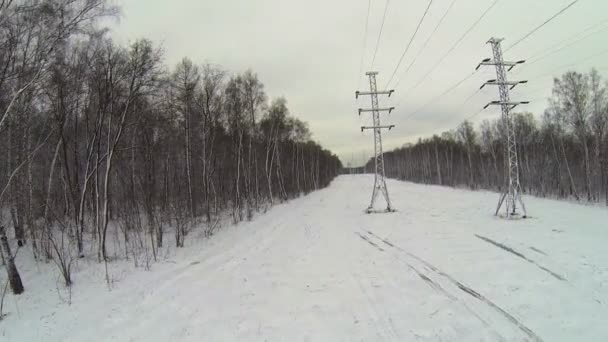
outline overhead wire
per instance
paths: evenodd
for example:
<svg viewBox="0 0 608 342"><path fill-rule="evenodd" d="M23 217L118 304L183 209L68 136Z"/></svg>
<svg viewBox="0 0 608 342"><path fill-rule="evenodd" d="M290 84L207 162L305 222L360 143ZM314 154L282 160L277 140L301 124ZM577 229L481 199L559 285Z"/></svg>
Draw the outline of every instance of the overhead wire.
<svg viewBox="0 0 608 342"><path fill-rule="evenodd" d="M479 111L465 118L465 121L468 121L472 119L484 111L487 108L482 107Z"/></svg>
<svg viewBox="0 0 608 342"><path fill-rule="evenodd" d="M416 28L408 43L401 56L398 62L387 83L385 88L388 87L388 86L393 79L399 68L405 56L409 50L425 18L426 17L433 2L433 0L430 0L421 18L418 23Z"/></svg>
<svg viewBox="0 0 608 342"><path fill-rule="evenodd" d="M417 108L415 111L411 112L404 117L410 117L415 115L431 103L444 96L458 87L463 83L468 80L474 75L476 74L476 70L472 72L459 81L452 85L443 92L440 94L434 97L428 101L423 105Z"/></svg>
<svg viewBox="0 0 608 342"><path fill-rule="evenodd" d="M532 77L534 78L539 78L550 75L551 74L557 71L568 68L593 59L608 53L608 49L605 49L598 52L575 61L568 64L561 65L560 67L552 69L551 70L535 76Z"/></svg>
<svg viewBox="0 0 608 342"><path fill-rule="evenodd" d="M421 48L409 64L405 70L397 80L395 88L399 85L401 81L407 74L418 58L426 48L429 43L449 13L453 6L457 0L452 0L452 1L443 15L440 19L427 39Z"/></svg>
<svg viewBox="0 0 608 342"><path fill-rule="evenodd" d="M595 58L608 53L608 48L587 56L583 58L567 64L561 66L557 68L554 68L549 71L536 76L535 79L543 78L552 74L558 71L563 70ZM524 93L527 95L532 95L539 94L546 89L542 87L540 88L535 88L530 91L529 90ZM531 99L526 100L532 102L540 100L546 99L546 96L538 97L538 96ZM486 108L482 108L480 111L470 117L476 116ZM582 32L587 31L586 29ZM547 56L541 58L549 57ZM567 45L569 46L573 44Z"/></svg>
<svg viewBox="0 0 608 342"><path fill-rule="evenodd" d="M480 87L475 90L469 97L462 102L460 106L456 107L460 110L471 100L478 94L484 92L484 90L489 88L482 88ZM465 120L470 120L478 115L483 112L486 108L482 107L481 106L480 110L472 115L466 117Z"/></svg>
<svg viewBox="0 0 608 342"><path fill-rule="evenodd" d="M486 9L481 15L460 37L446 52L442 57L425 75L415 86L409 89L414 89L426 79L445 59L466 37L482 20L498 2L500 0L494 0ZM429 100L425 104L409 114L406 115L406 117L410 117L415 115L431 103L444 96L460 86L463 83L475 75L476 71L473 72L465 76L465 77L446 89L445 91Z"/></svg>
<svg viewBox="0 0 608 342"><path fill-rule="evenodd" d="M486 9L478 19L466 30L452 46L448 49L431 69L412 87L411 87L405 92L407 93L416 88L425 81L430 74L437 69L437 68L458 46L465 39L490 11L498 2L500 0L494 0Z"/></svg>
<svg viewBox="0 0 608 342"><path fill-rule="evenodd" d="M580 0L575 0L543 22L507 48L505 52L516 46L532 35L553 20L566 11ZM600 29L587 34L564 46L561 47L556 50L541 55L537 55L537 59L532 62L533 63L541 59L543 59L566 48L571 46L603 30L604 29ZM451 87L445 92L428 102L417 110L418 111L430 103L443 96L456 88L472 75L468 75L465 79L457 83L457 85ZM602 52L589 56L582 61L585 61L597 57L608 52L608 50L603 50ZM467 103L473 96L479 92L479 90L477 90L464 101L463 105ZM477 115L483 111L483 109L471 116L471 118ZM564 66L566 67L577 64L575 62ZM598 25L593 26L592 29L603 24L603 22ZM590 29L586 29L580 33L585 33ZM420 82L416 85L412 89L418 86Z"/></svg>
<svg viewBox="0 0 608 342"><path fill-rule="evenodd" d="M576 41L584 40L585 39L608 28L608 26L602 28L603 25L608 24L608 18L598 23L592 25L570 36L555 43L550 46L539 51L527 59L528 60L533 60L545 54L549 50L551 50L555 48L559 48L564 43L569 44L573 39ZM590 31L593 31L587 35L584 35ZM599 27L600 28L594 31L593 30Z"/></svg>
<svg viewBox="0 0 608 342"><path fill-rule="evenodd" d="M560 41L541 51L533 56L530 61L523 65L517 72L518 75L523 68L549 57L586 39L596 34L608 29L608 26L604 26L608 21L608 19L592 25L572 35L567 38ZM598 57L601 55L608 53L608 49L607 49L567 64L557 67L533 77L536 81L544 79L548 76L553 77L554 73L577 65L582 62ZM524 87L522 91L525 96L535 95L546 90L546 86L542 86L529 89ZM537 98L529 101L538 100ZM556 47L558 49L552 49Z"/></svg>
<svg viewBox="0 0 608 342"><path fill-rule="evenodd" d="M538 54L534 57L530 58L530 61L526 62L522 67L522 68L533 64L544 59L553 55L565 49L575 45L596 34L608 29L608 26L607 26L599 30L594 31L583 36L576 40L570 42L556 49L549 51L547 51L543 54Z"/></svg>
<svg viewBox="0 0 608 342"><path fill-rule="evenodd" d="M608 27L603 27L594 31L590 31L605 24L608 20L605 20L559 42L533 56L532 63L548 57L564 49L572 46L579 42L604 30ZM593 59L602 55L608 54L608 48L601 51L577 60L571 63L561 66L539 76L538 77L544 76L562 69L574 66L586 61ZM533 30L514 44L509 47L506 51L520 43L542 27L574 5L578 1L574 1ZM463 79L456 84L418 109L417 112L432 102L457 88L457 87L465 81ZM465 120L470 120L482 113L486 108L481 107L479 111L465 118ZM481 91L478 89L463 102L461 107L473 98L473 97ZM529 100L531 102L535 102L541 100L546 100L546 96L536 97ZM538 89L530 94L538 94L542 89ZM558 46L557 50L546 51ZM560 46L563 42L567 45ZM472 76L468 75L465 80Z"/></svg>
<svg viewBox="0 0 608 342"><path fill-rule="evenodd" d="M367 13L366 17L365 26L364 39L362 52L360 62L358 82L357 90L359 87L360 89L360 85L362 76L364 60L365 55L365 51L367 47L367 42L368 30L370 13L371 5L371 0L368 0Z"/></svg>
<svg viewBox="0 0 608 342"><path fill-rule="evenodd" d="M373 68L375 61L376 56L378 51L379 45L381 38L386 17L388 7L390 0L386 0L381 24L380 29L377 40L371 64L371 68Z"/></svg>
<svg viewBox="0 0 608 342"><path fill-rule="evenodd" d="M523 36L523 37L518 40L505 49L504 52L508 52L511 49L518 45L525 40L535 33L550 22L562 14L569 9L575 4L580 1L578 0L574 0L566 6L550 17L542 23L534 28Z"/></svg>
<svg viewBox="0 0 608 342"><path fill-rule="evenodd" d="M459 109L461 109L476 95L481 92L481 88L477 88L474 92L467 97L459 106L456 107Z"/></svg>
<svg viewBox="0 0 608 342"><path fill-rule="evenodd" d="M543 76L547 76L557 71L565 69L569 67L574 66L580 63L600 56L608 53L608 48L597 53L588 56L584 58L568 64L559 67L541 75L535 78L539 78ZM521 90L525 96L533 95L537 95L546 90L546 87L538 87L531 90L523 88L516 88ZM526 100L532 102L547 99L547 96L536 96L533 98ZM465 120L469 120L478 115L486 109L482 107L478 112L470 116ZM473 94L479 93L478 91Z"/></svg>
<svg viewBox="0 0 608 342"><path fill-rule="evenodd" d="M593 31L593 29L597 28L608 22L608 20L605 20L565 39L541 51L532 57L531 64L548 57L598 33L605 30L607 27L603 27ZM483 19L497 3L500 0L495 0L482 14L459 38L442 56L412 88L411 86L406 93L416 88L426 80L437 68L462 42L470 33ZM542 23L528 32L514 43L504 50L506 52L517 46L575 5L580 0L574 0L554 14ZM424 50L446 17L457 0L453 0L446 11L421 48L405 70L395 84L395 88L397 88L403 76L405 76ZM431 103L446 95L457 88L476 74L473 72L449 87L440 94L434 97L405 117L411 117L417 114ZM571 63L552 70L552 74L556 70L563 69L608 53L608 49L606 49ZM416 33L412 38L387 84L388 85L393 78L401 63ZM481 91L478 88L474 93L467 97L459 107L460 109ZM467 117L466 120L470 120L484 111L483 107L479 111ZM418 26L417 31L426 14L426 10ZM566 43L563 47L559 45ZM548 51L554 48L558 49Z"/></svg>

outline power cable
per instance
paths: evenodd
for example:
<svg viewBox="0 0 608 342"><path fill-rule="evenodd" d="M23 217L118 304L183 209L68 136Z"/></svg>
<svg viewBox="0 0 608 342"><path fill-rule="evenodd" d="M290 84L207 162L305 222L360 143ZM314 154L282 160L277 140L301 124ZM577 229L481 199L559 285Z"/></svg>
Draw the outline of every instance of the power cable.
<svg viewBox="0 0 608 342"><path fill-rule="evenodd" d="M531 77L532 78L541 78L545 76L547 76L557 71L574 66L587 61L608 53L608 49L605 49L597 53L587 56L584 58L561 66L557 68L551 69L550 71Z"/></svg>
<svg viewBox="0 0 608 342"><path fill-rule="evenodd" d="M366 14L365 29L363 47L361 56L359 72L359 78L357 89L361 88L360 87L361 80L362 76L364 60L365 52L367 45L368 28L370 13L371 4L371 0L368 0L367 15Z"/></svg>
<svg viewBox="0 0 608 342"><path fill-rule="evenodd" d="M381 38L386 17L388 7L389 3L389 0L386 0L385 5L384 12L378 37L377 40L372 60L371 66L372 70L374 65L376 56L378 51L379 45Z"/></svg>
<svg viewBox="0 0 608 342"><path fill-rule="evenodd" d="M430 0L412 36L409 41L400 58L394 70L387 83L386 87L389 87L388 86L393 79L399 68L405 56L409 50L427 14L434 0Z"/></svg>
<svg viewBox="0 0 608 342"><path fill-rule="evenodd" d="M535 57L531 58L529 62L527 62L521 67L528 66L537 62L553 55L565 49L577 44L586 39L594 35L603 31L608 28L608 26L600 30L595 31L588 34L557 49L538 55Z"/></svg>
<svg viewBox="0 0 608 342"><path fill-rule="evenodd" d="M530 31L521 38L504 50L505 53L522 42L528 38L547 24L556 18L570 8L580 0L574 0L569 4L553 15L541 24L536 27Z"/></svg>
<svg viewBox="0 0 608 342"><path fill-rule="evenodd" d="M440 98L444 96L455 89L474 75L476 74L476 71L473 71L473 72L469 74L445 90L445 91L431 99L414 111L404 117L410 117L415 115L431 103L434 102Z"/></svg>
<svg viewBox="0 0 608 342"><path fill-rule="evenodd" d="M397 88L401 81L407 74L418 58L422 53L425 49L438 29L445 19L450 11L457 0L452 0L448 8L439 21L417 54L412 60L409 64L406 69L402 74L397 80L395 88Z"/></svg>
<svg viewBox="0 0 608 342"><path fill-rule="evenodd" d="M574 39L577 41L583 40L590 36L600 32L604 30L608 27L601 28L593 32L586 36L584 34L608 23L608 19L595 24L590 26L585 29L574 34L565 39L561 40L550 46L537 52L537 53L528 58L528 60L533 60L545 54L549 50L551 50L557 47L558 48L564 43L568 43Z"/></svg>
<svg viewBox="0 0 608 342"><path fill-rule="evenodd" d="M464 33L446 52L430 70L412 87L408 89L405 93L409 93L410 92L424 82L429 75L447 58L449 54L453 52L458 46L466 37L481 21L490 11L498 2L500 0L494 0L490 5L482 14Z"/></svg>

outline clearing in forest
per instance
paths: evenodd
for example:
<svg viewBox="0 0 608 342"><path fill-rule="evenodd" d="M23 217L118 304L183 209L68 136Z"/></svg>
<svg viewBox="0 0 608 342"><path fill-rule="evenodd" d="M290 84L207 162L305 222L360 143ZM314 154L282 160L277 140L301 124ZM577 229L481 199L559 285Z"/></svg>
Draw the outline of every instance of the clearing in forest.
<svg viewBox="0 0 608 342"><path fill-rule="evenodd" d="M603 208L525 197L532 219L508 221L491 216L498 194L388 181L396 213L368 215L363 212L369 200L371 175L339 176L328 188L275 207L252 221L224 229L207 241L188 241L186 248L171 252L165 261L152 266L152 271L136 270L127 262L110 263L110 272L115 280L111 292L104 286L102 266L92 263L77 270L70 306L54 284L59 282L48 264L35 265L26 258L19 259L23 277L30 286L24 296L8 298L4 309L10 313L0 325L2 341L174 341L277 340L374 341L601 341L608 340L608 288L608 250L605 246L607 211Z"/></svg>

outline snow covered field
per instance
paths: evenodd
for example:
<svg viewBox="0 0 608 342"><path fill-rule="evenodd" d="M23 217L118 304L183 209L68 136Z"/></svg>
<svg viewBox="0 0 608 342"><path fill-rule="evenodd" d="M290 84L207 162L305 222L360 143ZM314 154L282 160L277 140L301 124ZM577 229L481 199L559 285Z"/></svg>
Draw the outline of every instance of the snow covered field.
<svg viewBox="0 0 608 342"><path fill-rule="evenodd" d="M164 260L152 266L152 270L135 269L130 262L110 263L110 273L114 281L111 292L104 283L103 266L92 262L76 271L70 306L53 264L33 264L30 253L22 250L17 259L27 291L23 296L7 296L4 310L9 314L0 324L0 341L15 341L386 341L608 341L608 209L528 197L524 197L531 219L507 222L492 215L498 195L490 192L476 192L390 181L388 185L397 213L369 215L362 213L369 200L373 176L340 176L326 189L275 207L252 222L224 228L210 240L192 241L183 250L172 250Z"/></svg>

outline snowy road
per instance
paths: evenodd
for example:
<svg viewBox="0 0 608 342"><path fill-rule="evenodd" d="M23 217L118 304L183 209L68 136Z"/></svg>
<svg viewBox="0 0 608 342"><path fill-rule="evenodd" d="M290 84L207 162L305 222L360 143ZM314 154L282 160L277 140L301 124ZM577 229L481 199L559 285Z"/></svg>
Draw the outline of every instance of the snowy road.
<svg viewBox="0 0 608 342"><path fill-rule="evenodd" d="M398 213L367 215L362 212L369 200L372 176L341 176L329 188L276 207L252 222L225 229L205 243L195 243L149 272L128 270L109 293L102 285L76 285L71 307L62 303L37 306L36 298L28 297L6 303L10 312L18 304L22 317L12 314L0 326L0 335L12 340L43 341L65 340L80 341L227 341L231 340L266 341L608 341L608 209L526 197L528 209L534 218L509 223L491 216L498 194L486 192L476 192L390 181L389 190ZM57 297L55 289L34 289L48 294ZM35 270L28 270L25 277L35 278Z"/></svg>

